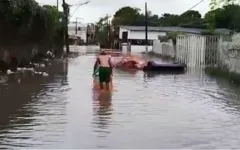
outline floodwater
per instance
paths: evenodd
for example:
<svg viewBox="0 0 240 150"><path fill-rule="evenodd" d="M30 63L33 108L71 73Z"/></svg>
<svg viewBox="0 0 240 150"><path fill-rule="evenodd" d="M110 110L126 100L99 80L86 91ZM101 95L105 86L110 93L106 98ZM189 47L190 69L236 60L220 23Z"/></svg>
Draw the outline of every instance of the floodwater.
<svg viewBox="0 0 240 150"><path fill-rule="evenodd" d="M226 81L210 77L198 70L190 70L186 74L178 75L172 75L168 74L160 75L152 75L145 78L143 72L126 72L118 70L114 70L114 86L115 90L111 95L107 93L102 93L92 90L92 68L95 56L91 54L61 61L54 61L51 66L44 69L50 73L49 77L33 76L27 73L20 75L1 76L0 81L0 148L14 149L19 148L133 148L200 148L240 148L240 103L239 99L240 91L238 87L232 85Z"/></svg>

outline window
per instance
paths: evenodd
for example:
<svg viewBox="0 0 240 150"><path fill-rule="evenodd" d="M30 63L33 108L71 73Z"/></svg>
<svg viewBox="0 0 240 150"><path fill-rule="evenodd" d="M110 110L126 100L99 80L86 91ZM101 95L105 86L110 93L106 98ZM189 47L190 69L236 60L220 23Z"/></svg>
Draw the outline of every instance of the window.
<svg viewBox="0 0 240 150"><path fill-rule="evenodd" d="M78 27L78 31L82 30L81 29L81 27Z"/></svg>
<svg viewBox="0 0 240 150"><path fill-rule="evenodd" d="M127 42L128 40L128 32L122 32L122 38L123 42Z"/></svg>

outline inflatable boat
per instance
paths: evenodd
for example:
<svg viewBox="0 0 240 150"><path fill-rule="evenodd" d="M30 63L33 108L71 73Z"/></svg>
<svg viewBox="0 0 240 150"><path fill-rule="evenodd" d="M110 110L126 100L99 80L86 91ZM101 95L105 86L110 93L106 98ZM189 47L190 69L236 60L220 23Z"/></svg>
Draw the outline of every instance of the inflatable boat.
<svg viewBox="0 0 240 150"><path fill-rule="evenodd" d="M185 64L173 64L175 63L171 64L159 64L152 61L148 61L147 65L143 67L143 71L160 72L185 72L186 66Z"/></svg>

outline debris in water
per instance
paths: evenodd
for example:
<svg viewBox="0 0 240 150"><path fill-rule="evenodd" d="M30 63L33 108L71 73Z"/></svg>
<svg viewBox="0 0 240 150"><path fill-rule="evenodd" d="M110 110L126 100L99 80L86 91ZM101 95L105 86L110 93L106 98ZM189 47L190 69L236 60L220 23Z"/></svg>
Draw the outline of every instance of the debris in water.
<svg viewBox="0 0 240 150"><path fill-rule="evenodd" d="M43 67L41 68L45 67L45 64L40 64L40 67Z"/></svg>
<svg viewBox="0 0 240 150"><path fill-rule="evenodd" d="M15 72L13 72L9 69L8 71L7 69L7 74L13 74Z"/></svg>
<svg viewBox="0 0 240 150"><path fill-rule="evenodd" d="M49 74L45 72L41 74L46 77L50 75Z"/></svg>

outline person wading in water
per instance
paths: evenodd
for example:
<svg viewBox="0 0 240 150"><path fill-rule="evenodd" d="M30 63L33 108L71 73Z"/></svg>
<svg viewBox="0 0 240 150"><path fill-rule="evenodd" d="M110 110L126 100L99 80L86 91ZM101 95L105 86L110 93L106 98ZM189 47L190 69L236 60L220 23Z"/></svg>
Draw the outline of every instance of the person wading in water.
<svg viewBox="0 0 240 150"><path fill-rule="evenodd" d="M109 55L107 55L105 51L102 51L99 56L98 56L94 66L93 74L93 76L99 66L98 73L99 71L99 80L101 91L103 88L103 83L105 82L107 90L109 90L110 86L111 79L112 73L112 67L111 60Z"/></svg>

